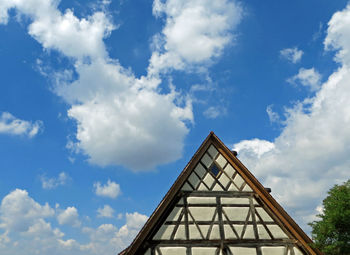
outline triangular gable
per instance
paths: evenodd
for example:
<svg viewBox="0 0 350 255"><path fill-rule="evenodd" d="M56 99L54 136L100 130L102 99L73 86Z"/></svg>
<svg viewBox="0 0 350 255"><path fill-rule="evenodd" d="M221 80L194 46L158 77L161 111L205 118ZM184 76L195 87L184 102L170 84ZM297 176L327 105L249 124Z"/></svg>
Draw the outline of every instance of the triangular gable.
<svg viewBox="0 0 350 255"><path fill-rule="evenodd" d="M250 255L285 255L322 254L318 251L310 247L311 240L272 197L250 172L216 136L212 131L195 154L129 247L120 254L127 255L135 254L158 255L197 255L226 254L239 255L243 254Z"/></svg>

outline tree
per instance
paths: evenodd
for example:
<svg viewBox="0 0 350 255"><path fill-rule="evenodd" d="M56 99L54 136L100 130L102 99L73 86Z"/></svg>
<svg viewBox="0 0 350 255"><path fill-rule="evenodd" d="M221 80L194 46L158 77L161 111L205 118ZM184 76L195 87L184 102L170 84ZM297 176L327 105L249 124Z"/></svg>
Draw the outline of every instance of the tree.
<svg viewBox="0 0 350 255"><path fill-rule="evenodd" d="M328 196L323 201L323 212L316 216L321 219L318 221L313 221L310 225L312 228L312 238L314 239L315 245L320 250L326 255L350 255L350 179L342 185L336 185L328 191Z"/></svg>

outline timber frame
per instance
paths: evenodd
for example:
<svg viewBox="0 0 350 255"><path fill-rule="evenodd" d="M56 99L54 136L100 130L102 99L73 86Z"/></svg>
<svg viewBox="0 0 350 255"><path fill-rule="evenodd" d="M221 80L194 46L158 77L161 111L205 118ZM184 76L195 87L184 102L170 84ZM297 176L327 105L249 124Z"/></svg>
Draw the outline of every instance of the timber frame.
<svg viewBox="0 0 350 255"><path fill-rule="evenodd" d="M283 244L286 248L285 254L295 255L292 245L301 250L301 254L314 255L323 255L320 251L311 246L312 241L269 193L264 187L229 149L228 149L212 131L204 141L150 217L128 248L121 252L120 255L128 255L145 254L147 248L152 247L150 254L162 254L160 247L165 246L169 247L180 245L187 248L186 254L191 254L188 247L205 247L219 244L217 240L210 240L209 236L214 226L218 226L218 232L221 237L225 237L224 227L230 228L235 239L221 239L216 254L219 254L220 250L225 254L233 254L227 247L238 245L245 247L257 247L257 255L262 254L260 247L267 245L271 247ZM210 167L203 164L203 157L211 154L206 153L213 145L219 154L211 159L215 161L220 154L227 162L219 169L225 168L230 164L236 171L231 179L234 179L238 174L244 181L241 187L235 186L236 191L227 189L230 184L223 185L218 179L221 173L217 175L211 174L215 179L212 185L208 185L204 180L204 175L200 176L193 170L199 166L207 171L211 171L212 163ZM190 208L207 207L214 211L214 216L209 224L206 220L196 220L189 208L188 200L190 196L199 198L203 196L216 202L206 204L191 202ZM226 199L238 197L249 202L235 203L234 208L240 207L248 212L247 216L243 222L231 218L227 213L233 205L225 203ZM268 227L277 222L284 232L288 235L289 239L275 238ZM174 227L167 240L154 239L162 226L170 225ZM200 182L207 191L197 191L188 180L195 173ZM270 239L257 242L258 236L257 221ZM199 231L199 240L191 240L189 234L189 226L195 226ZM248 225L252 227L252 234L256 239L242 241ZM174 220L169 220L168 216L174 208L179 208L178 218ZM179 228L184 228L184 240L176 240L175 235ZM268 215L273 216L275 222L263 220L262 210L266 211ZM235 224L245 225L239 234L232 226ZM199 227L206 226L210 229L207 234L201 231ZM219 185L224 192L215 190L214 185ZM189 186L189 190L183 189L184 185Z"/></svg>

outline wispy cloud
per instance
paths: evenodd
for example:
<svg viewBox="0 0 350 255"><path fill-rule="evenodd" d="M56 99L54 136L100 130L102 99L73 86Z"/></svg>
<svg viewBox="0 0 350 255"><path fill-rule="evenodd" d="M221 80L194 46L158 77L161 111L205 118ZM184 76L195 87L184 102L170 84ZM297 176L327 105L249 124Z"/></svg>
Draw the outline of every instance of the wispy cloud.
<svg viewBox="0 0 350 255"><path fill-rule="evenodd" d="M53 189L59 187L57 186L62 186L66 184L70 179L69 175L67 173L63 172L62 172L57 176L59 177L55 177L49 178L45 175L40 176L40 179L42 184L42 188L45 189Z"/></svg>
<svg viewBox="0 0 350 255"><path fill-rule="evenodd" d="M286 48L281 50L280 52L280 56L285 59L295 64L299 62L300 62L301 58L304 53L302 50L300 50L296 47L292 48Z"/></svg>
<svg viewBox="0 0 350 255"><path fill-rule="evenodd" d="M0 133L14 135L22 135L31 138L38 134L43 127L43 123L42 121L38 121L32 122L19 119L12 115L11 113L7 112L2 112L0 116Z"/></svg>
<svg viewBox="0 0 350 255"><path fill-rule="evenodd" d="M280 116L274 111L273 111L272 107L273 109L273 105L268 105L266 109L266 111L268 115L269 119L271 123L278 123L280 120Z"/></svg>
<svg viewBox="0 0 350 255"><path fill-rule="evenodd" d="M222 107L220 107L210 106L210 107L206 109L203 113L204 116L209 119L214 119L218 118L218 117L223 115L226 114L226 108Z"/></svg>

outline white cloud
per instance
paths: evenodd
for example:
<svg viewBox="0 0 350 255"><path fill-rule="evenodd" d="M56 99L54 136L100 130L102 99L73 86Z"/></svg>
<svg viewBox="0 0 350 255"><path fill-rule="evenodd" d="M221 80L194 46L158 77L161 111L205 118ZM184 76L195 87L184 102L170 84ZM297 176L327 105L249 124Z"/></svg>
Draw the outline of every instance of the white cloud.
<svg viewBox="0 0 350 255"><path fill-rule="evenodd" d="M169 0L163 3L159 0L155 0L153 4L153 12L155 16L160 17L164 15L166 20L166 24L161 34L156 36L154 44L156 50L154 51L150 60L149 74L155 74L170 69L184 70L186 67L200 63L211 61L213 57L216 57L220 55L224 47L232 41L234 28L238 25L242 17L242 9L239 4L235 1L220 0L216 1L204 0L193 0L189 1L185 0Z"/></svg>
<svg viewBox="0 0 350 255"><path fill-rule="evenodd" d="M57 82L55 90L57 94L63 97L71 106L67 114L77 122L76 142L71 147L87 155L91 163L104 166L111 164L123 165L134 170L145 169L153 169L156 165L173 161L181 157L184 138L188 131L185 121L193 121L191 99L183 99L173 88L170 94L161 93L158 87L161 81L157 79L142 77L138 79L129 71L120 66L118 61L109 59L103 40L114 28L106 14L101 12L96 12L87 18L78 19L69 8L64 14L58 10L56 1L32 0L27 1L21 0L14 2L1 2L1 11L0 15L2 22L7 23L7 9L15 8L19 14L29 16L33 22L29 25L29 34L37 40L44 48L57 50L66 56L76 59L74 66L79 78L72 81L72 70L58 72L53 78ZM144 156L135 160L135 154ZM159 148L156 150L149 150L149 148Z"/></svg>
<svg viewBox="0 0 350 255"><path fill-rule="evenodd" d="M6 134L17 135L23 135L28 137L31 138L38 134L38 133L42 128L43 126L42 121L38 121L32 122L18 119L14 116L11 114L7 112L2 112L0 116L0 133Z"/></svg>
<svg viewBox="0 0 350 255"><path fill-rule="evenodd" d="M350 65L350 47L349 43L350 33L349 29L350 21L350 7L349 3L344 10L336 12L328 23L327 36L325 39L324 43L326 50L337 50L337 52L335 60L345 65Z"/></svg>
<svg viewBox="0 0 350 255"><path fill-rule="evenodd" d="M99 182L94 183L94 186L96 195L101 196L112 198L114 199L115 198L120 194L120 185L116 183L109 180L108 179L107 184L103 185Z"/></svg>
<svg viewBox="0 0 350 255"><path fill-rule="evenodd" d="M4 197L1 202L0 209L0 254L23 255L51 254L56 255L97 255L101 254L110 255L114 255L125 248L131 242L145 222L148 217L137 212L125 214L126 222L120 229L111 224L103 224L96 228L82 227L82 232L78 235L84 235L85 242L81 243L76 240L71 238L67 239L62 231L57 228L53 228L51 223L56 213L60 224L66 224L74 226L78 226L82 224L78 219L78 210L74 207L69 207L62 211L53 209L47 204L41 205L28 195L28 191L16 189Z"/></svg>
<svg viewBox="0 0 350 255"><path fill-rule="evenodd" d="M325 45L337 49L337 61L343 65L333 73L321 87L314 97L305 99L302 103L297 103L292 109L287 109L285 126L282 132L273 142L273 148L260 155L255 153L255 145L245 147L246 153L239 153L240 158L257 177L267 186L272 188L272 193L296 218L307 230L308 228L306 224L319 209L319 206L326 195L327 190L337 183L341 183L349 178L350 161L349 157L350 149L350 93L350 69L348 65L350 57L349 47L350 43L350 33L347 29L350 25L350 4L344 10L335 14L330 21L327 36L325 40ZM240 143L234 147L240 146Z"/></svg>
<svg viewBox="0 0 350 255"><path fill-rule="evenodd" d="M97 213L98 213L97 217L112 218L113 218L114 210L113 208L108 205L104 205L104 207L102 208L98 208Z"/></svg>
<svg viewBox="0 0 350 255"><path fill-rule="evenodd" d="M321 84L321 75L318 71L313 68L308 69L302 68L300 68L298 74L292 77L287 79L287 83L288 82L292 84L296 84L296 82L298 82L302 85L309 88L312 91L316 91L320 88Z"/></svg>
<svg viewBox="0 0 350 255"><path fill-rule="evenodd" d="M301 59L304 52L296 47L292 48L290 48L282 49L280 52L280 56L285 59L295 64L299 62L300 62Z"/></svg>
<svg viewBox="0 0 350 255"><path fill-rule="evenodd" d="M4 197L1 203L0 208L0 228L6 229L10 231L18 231L22 232L26 231L35 223L38 218L45 218L54 216L54 211L47 203L43 206L34 201L30 196L29 198L27 191L18 189L16 189L9 194Z"/></svg>
<svg viewBox="0 0 350 255"><path fill-rule="evenodd" d="M29 16L33 21L28 28L29 34L37 40L46 49L54 49L59 51L69 57L79 58L88 57L103 57L107 54L102 39L110 34L114 27L107 16L102 12L96 12L87 18L78 19L69 8L63 15L57 8L59 1L53 0L19 0L17 1L0 1L0 23L6 24L8 19L8 10L15 8L19 14Z"/></svg>
<svg viewBox="0 0 350 255"><path fill-rule="evenodd" d="M267 105L266 111L268 115L269 119L271 123L278 122L280 121L280 115L279 117L278 113L274 112L272 108L273 106L274 105L269 105L268 107Z"/></svg>
<svg viewBox="0 0 350 255"><path fill-rule="evenodd" d="M137 212L132 213L126 213L126 224L119 229L117 229L114 225L110 224L105 224L101 225L96 229L88 228L84 228L84 232L90 236L90 242L87 244L81 246L81 250L89 252L92 254L113 254L126 248L137 234L148 218L148 217Z"/></svg>
<svg viewBox="0 0 350 255"><path fill-rule="evenodd" d="M133 213L126 213L126 224L121 227L113 240L113 241L117 246L118 247L125 248L130 244L133 239L138 233L147 220L149 218L145 215L135 212Z"/></svg>
<svg viewBox="0 0 350 255"><path fill-rule="evenodd" d="M77 122L76 140L70 144L74 151L87 155L89 162L100 166L113 165L122 165L133 170L145 170L154 169L157 165L171 162L180 158L183 150L183 141L189 130L188 125L193 122L192 102L190 97L179 94L172 85L169 93L165 93L160 86L162 82L158 72L164 69L181 69L188 64L205 64L221 54L224 47L229 44L233 37L233 30L242 18L242 8L235 2L221 1L171 1L164 3L154 2L154 12L164 14L166 21L162 34L158 35L158 49L153 54L147 76L138 78L129 70L122 67L117 60L110 59L103 41L115 28L106 12L95 12L86 18L77 18L69 8L63 13L57 8L58 2L54 0L18 0L18 1L0 1L0 23L6 24L8 20L8 10L15 9L19 15L29 17L32 23L28 27L28 33L34 38L47 50L56 50L71 58L75 70L66 70L53 74L45 70L45 77L51 77L56 83L55 90L70 106L68 116ZM74 71L77 73L77 79L73 78Z"/></svg>
<svg viewBox="0 0 350 255"><path fill-rule="evenodd" d="M255 138L256 139L247 140L243 140L238 143L234 145L234 149L238 154L239 152L239 156L248 157L254 157L259 158L264 154L274 149L275 145L272 143L268 141Z"/></svg>
<svg viewBox="0 0 350 255"><path fill-rule="evenodd" d="M220 114L220 112L218 108L214 107L210 107L203 112L204 116L206 116L208 118L213 119L217 118Z"/></svg>
<svg viewBox="0 0 350 255"><path fill-rule="evenodd" d="M76 227L79 227L81 224L80 220L79 222L79 217L78 210L74 207L68 207L56 217L60 225L64 225L64 224Z"/></svg>
<svg viewBox="0 0 350 255"><path fill-rule="evenodd" d="M42 188L45 189L53 189L59 186L65 185L70 178L65 172L61 172L58 176L59 177L55 177L49 178L44 175L40 177L41 182L42 184Z"/></svg>

